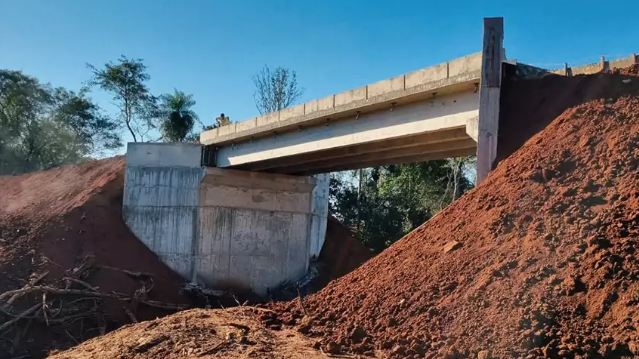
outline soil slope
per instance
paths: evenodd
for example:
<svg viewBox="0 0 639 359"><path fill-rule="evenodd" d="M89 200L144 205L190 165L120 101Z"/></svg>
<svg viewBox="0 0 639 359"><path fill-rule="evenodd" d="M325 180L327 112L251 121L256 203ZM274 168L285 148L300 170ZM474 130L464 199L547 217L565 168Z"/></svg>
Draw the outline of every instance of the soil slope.
<svg viewBox="0 0 639 359"><path fill-rule="evenodd" d="M628 358L639 355L639 314L636 309L639 300L639 119L639 68L634 68L620 73L570 78L554 77L504 84L519 93L515 103L504 103L503 118L517 134L511 141L526 143L514 153L501 154L504 159L482 184L384 252L316 294L287 303L272 306L278 313L235 313L226 320L258 330L253 320L258 317L273 336L283 332L288 339L292 327L308 336L328 356L342 356L346 353L374 354L376 349L391 358ZM264 355L235 346L236 337L221 338L193 333L186 320L194 319L181 313L158 322L169 325L171 320L185 320L182 326L175 324L156 341L145 335L146 323L130 326L61 354L56 358L135 358L222 357L219 348L225 348L224 357L293 358L298 348L285 341L277 342L276 349ZM159 341L157 354L146 354L149 344ZM172 348L192 348L188 341L195 341L198 348L177 353ZM229 312L208 312L214 318L225 318ZM551 111L544 103L553 104Z"/></svg>
<svg viewBox="0 0 639 359"><path fill-rule="evenodd" d="M514 82L507 85L512 92L503 114L520 142L526 129L544 129L502 162L484 183L374 259L306 300L305 306L310 315L300 328L310 336L320 338L326 351L367 352L373 349L384 349L393 357L495 358L618 358L639 355L639 336L635 327L639 324L639 261L636 254L639 243L639 80L636 67L623 73L567 78L554 76L539 80ZM303 316L297 301L284 308L284 321ZM547 117L563 104L569 108L551 122Z"/></svg>
<svg viewBox="0 0 639 359"><path fill-rule="evenodd" d="M121 202L123 186L124 158L118 157L24 175L0 177L0 290L0 294L25 287L30 279L48 272L36 285L67 289L88 290L79 282L61 281L62 277L72 277L88 284L102 293L118 293L132 298L143 285L147 292L144 299L180 304L189 303L180 293L182 281L131 233L121 219ZM138 320L150 319L175 312L128 301L113 299L82 300L83 295L43 297L41 291L20 298L7 307L7 297L0 301L5 313L0 313L0 325L33 305L35 301L48 299L46 317L41 309L28 319L20 320L0 332L0 358L30 354L33 358L46 356L49 349L64 348L132 321L123 306L132 311ZM129 275L119 269L153 274L149 277ZM68 320L61 320L66 315L79 315ZM76 273L72 271L84 263L84 267Z"/></svg>

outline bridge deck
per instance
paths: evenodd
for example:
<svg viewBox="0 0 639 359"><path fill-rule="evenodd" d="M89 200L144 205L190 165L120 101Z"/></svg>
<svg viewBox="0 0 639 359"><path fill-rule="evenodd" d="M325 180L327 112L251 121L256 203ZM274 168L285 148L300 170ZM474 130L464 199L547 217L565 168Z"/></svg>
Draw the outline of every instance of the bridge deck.
<svg viewBox="0 0 639 359"><path fill-rule="evenodd" d="M482 54L479 52L471 55L365 86L312 101L276 112L253 118L204 132L200 136L200 142L205 145L223 146L261 138L323 124L328 120L333 121L383 109L388 109L394 102L395 106L430 99L435 92L437 97L476 89L480 79Z"/></svg>

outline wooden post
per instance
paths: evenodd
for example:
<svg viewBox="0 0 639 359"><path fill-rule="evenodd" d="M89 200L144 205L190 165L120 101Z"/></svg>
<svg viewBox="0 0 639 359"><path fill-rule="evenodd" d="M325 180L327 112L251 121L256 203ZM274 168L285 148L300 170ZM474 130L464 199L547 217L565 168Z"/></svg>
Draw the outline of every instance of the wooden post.
<svg viewBox="0 0 639 359"><path fill-rule="evenodd" d="M483 32L482 65L480 92L480 102L477 147L477 184L481 183L491 170L497 154L497 146L499 119L501 73L503 58L503 18L485 18Z"/></svg>

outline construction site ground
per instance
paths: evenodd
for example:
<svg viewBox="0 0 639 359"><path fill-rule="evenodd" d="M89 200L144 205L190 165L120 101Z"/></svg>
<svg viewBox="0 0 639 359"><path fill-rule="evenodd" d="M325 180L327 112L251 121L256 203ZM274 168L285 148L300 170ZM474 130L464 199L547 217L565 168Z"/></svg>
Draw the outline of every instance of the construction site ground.
<svg viewBox="0 0 639 359"><path fill-rule="evenodd" d="M398 242L351 273L333 281L317 293L289 301L220 310L192 309L157 319L191 300L180 290L182 282L129 233L116 211L119 187L110 184L121 174L122 157L30 175L0 178L0 201L9 205L0 212L0 268L2 275L0 301L0 346L9 358L27 355L42 357L42 350L64 349L70 340L81 343L70 350L50 352L51 358L313 358L317 357L454 358L630 358L639 356L639 259L639 66L610 73L574 77L552 76L529 80L507 79L503 82L498 165L483 183ZM62 190L54 183L73 182L80 178L87 182ZM25 341L41 352L18 352ZM98 336L125 321L141 321Z"/></svg>

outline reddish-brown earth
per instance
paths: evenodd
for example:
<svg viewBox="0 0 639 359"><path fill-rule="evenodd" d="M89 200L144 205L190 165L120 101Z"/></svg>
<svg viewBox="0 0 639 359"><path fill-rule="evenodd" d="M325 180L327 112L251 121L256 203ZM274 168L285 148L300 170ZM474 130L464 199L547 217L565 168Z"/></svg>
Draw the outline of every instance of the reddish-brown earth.
<svg viewBox="0 0 639 359"><path fill-rule="evenodd" d="M639 258L639 79L636 67L621 73L567 78L556 76L535 80L506 82L504 87L505 101L502 111L502 157L506 157L482 184L374 259L305 300L306 318L297 300L283 307L281 318L286 323L296 319L299 330L320 341L325 351L365 353L379 348L396 358L542 358L619 358L639 355L639 310ZM541 129L510 157L507 152Z"/></svg>
<svg viewBox="0 0 639 359"><path fill-rule="evenodd" d="M351 230L335 218L329 215L327 223L327 227L325 239L320 255L319 259L326 267L328 276L332 279L338 278L352 271L368 260L373 257L372 252L360 242L356 240Z"/></svg>
<svg viewBox="0 0 639 359"><path fill-rule="evenodd" d="M121 204L123 181L124 158L120 157L24 175L0 177L0 288L0 294L23 287L31 276L50 271L40 284L65 288L66 284L59 281L63 276L71 276L66 271L77 266L90 254L94 266L81 278L104 293L117 292L131 297L143 286L153 286L146 299L181 304L189 303L181 294L181 279L167 267L131 233L121 219ZM99 306L100 316L106 323L98 323L98 314L87 315L85 319L47 327L43 317L30 320L22 320L0 333L0 358L24 355L42 357L51 349L67 347L99 333L98 327L102 326L109 330L131 321L122 307L127 307L134 312L139 320L151 319L174 312L114 299L104 299ZM67 304L83 296L60 299L48 298L53 301L51 313L56 314L59 306L67 311L80 304L76 311L93 311L93 301L89 307L84 307L87 301ZM40 299L40 295L33 294L24 297L14 303L10 312L16 314L29 307L35 298ZM105 266L153 274L152 280L134 278L118 270L99 267ZM0 325L11 316L0 313ZM87 289L73 284L72 289Z"/></svg>
<svg viewBox="0 0 639 359"><path fill-rule="evenodd" d="M298 300L273 306L279 313L237 313L227 319L255 330L255 316L270 328L280 328L288 339L291 327L310 338L328 356L349 353L381 354L394 358L629 358L639 356L639 311L639 259L639 86L638 67L620 73L569 78L550 77L538 80L507 82L501 123L514 137L500 139L502 161L482 184L384 252L316 294L305 298L303 307ZM126 327L61 354L59 358L173 358L187 356L215 357L298 358L290 343L279 341L274 351L249 353L245 347L235 345L237 339L203 335L186 320L206 324L210 319L196 320L193 314L180 313L156 323L167 325L158 339L148 337L146 323ZM250 343L263 343L267 340L249 338ZM550 110L543 103L554 103ZM211 347L212 353L199 349ZM222 348L238 348L222 352ZM98 354L108 348L108 354Z"/></svg>

